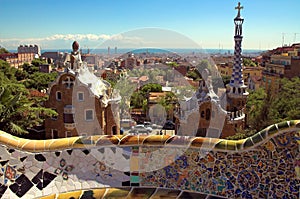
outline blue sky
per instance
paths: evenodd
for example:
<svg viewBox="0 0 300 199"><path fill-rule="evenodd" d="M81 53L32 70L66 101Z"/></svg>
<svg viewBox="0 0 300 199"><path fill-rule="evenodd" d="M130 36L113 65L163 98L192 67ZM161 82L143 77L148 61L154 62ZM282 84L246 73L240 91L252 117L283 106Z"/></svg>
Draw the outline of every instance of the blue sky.
<svg viewBox="0 0 300 199"><path fill-rule="evenodd" d="M148 34L146 30L141 34L139 30L148 27L154 27L183 35L189 38L204 48L217 48L232 49L234 45L233 41L234 27L233 20L237 12L234 8L238 1L228 0L147 0L94 0L87 0L83 1L75 0L0 0L0 45L10 49L16 49L19 44L39 44L43 48L70 48L71 43L74 39L79 40L82 47L96 48L100 47L104 40L112 40L125 39L115 36L122 33L130 32L131 42L146 40L140 35ZM244 39L243 44L244 49L270 49L282 45L282 33L285 33L285 44L293 43L295 39L295 33L300 33L299 12L300 0L240 0L244 9L240 12L245 19L243 30ZM152 38L162 45L165 38ZM300 42L300 34L296 34L296 42ZM151 42L144 41L143 45L153 45ZM170 47L184 47L179 43Z"/></svg>

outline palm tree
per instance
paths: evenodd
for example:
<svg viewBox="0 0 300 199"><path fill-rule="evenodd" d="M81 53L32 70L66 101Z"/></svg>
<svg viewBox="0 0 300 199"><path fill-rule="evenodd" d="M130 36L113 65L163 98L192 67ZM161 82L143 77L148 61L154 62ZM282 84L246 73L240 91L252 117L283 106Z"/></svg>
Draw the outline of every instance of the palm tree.
<svg viewBox="0 0 300 199"><path fill-rule="evenodd" d="M14 97L8 89L4 87L0 87L0 129L4 131L13 133L14 134L21 134L26 133L28 132L16 123L18 121L20 114L19 116L20 107L21 109L19 102L22 95L21 91L20 93L19 91Z"/></svg>

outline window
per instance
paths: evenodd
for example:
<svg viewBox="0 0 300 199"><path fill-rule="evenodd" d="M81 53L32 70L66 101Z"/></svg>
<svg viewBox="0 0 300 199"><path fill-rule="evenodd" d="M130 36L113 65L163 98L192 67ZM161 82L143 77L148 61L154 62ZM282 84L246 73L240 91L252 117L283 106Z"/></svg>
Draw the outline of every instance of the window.
<svg viewBox="0 0 300 199"><path fill-rule="evenodd" d="M211 115L210 109L206 109L206 120L210 120L210 113Z"/></svg>
<svg viewBox="0 0 300 199"><path fill-rule="evenodd" d="M117 135L117 128L118 127L114 126L112 128L112 133L113 135Z"/></svg>
<svg viewBox="0 0 300 199"><path fill-rule="evenodd" d="M204 111L201 111L201 118L204 118L205 114Z"/></svg>
<svg viewBox="0 0 300 199"><path fill-rule="evenodd" d="M65 133L65 137L72 137L72 132L70 131L66 131Z"/></svg>
<svg viewBox="0 0 300 199"><path fill-rule="evenodd" d="M52 139L54 139L58 138L58 130L56 129L51 129L51 133Z"/></svg>
<svg viewBox="0 0 300 199"><path fill-rule="evenodd" d="M56 97L57 101L61 101L62 97L62 93L59 91L56 92Z"/></svg>
<svg viewBox="0 0 300 199"><path fill-rule="evenodd" d="M238 88L238 92L240 95L241 92L241 88Z"/></svg>
<svg viewBox="0 0 300 199"><path fill-rule="evenodd" d="M87 110L85 110L85 120L88 121L93 121L94 119L94 111L91 109Z"/></svg>
<svg viewBox="0 0 300 199"><path fill-rule="evenodd" d="M50 118L53 120L57 120L58 118L57 114L55 117L54 115ZM51 109L57 112L57 110L55 108Z"/></svg>
<svg viewBox="0 0 300 199"><path fill-rule="evenodd" d="M66 77L64 81L61 82L65 85L65 87L69 89L73 87L74 85L74 79L68 76L69 77Z"/></svg>
<svg viewBox="0 0 300 199"><path fill-rule="evenodd" d="M77 95L78 101L84 101L84 93L82 92L78 92Z"/></svg>
<svg viewBox="0 0 300 199"><path fill-rule="evenodd" d="M70 124L74 123L74 114L70 113L64 113L63 115L64 123L72 123Z"/></svg>

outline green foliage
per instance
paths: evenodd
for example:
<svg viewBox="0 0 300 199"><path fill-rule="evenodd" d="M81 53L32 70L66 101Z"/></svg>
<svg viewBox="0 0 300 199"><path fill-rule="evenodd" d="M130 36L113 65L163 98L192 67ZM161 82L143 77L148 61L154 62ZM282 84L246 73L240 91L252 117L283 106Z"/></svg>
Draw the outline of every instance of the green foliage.
<svg viewBox="0 0 300 199"><path fill-rule="evenodd" d="M198 72L195 71L197 70L192 70L191 72L191 70L187 72L186 76L193 79L195 81L202 79L201 78L201 74L200 76Z"/></svg>
<svg viewBox="0 0 300 199"><path fill-rule="evenodd" d="M252 92L250 92L247 103L248 120L248 124L250 127L250 129L254 129L254 130L258 131L264 128L270 124L269 117L268 119L270 108L271 98L267 94L263 88L261 88L256 91Z"/></svg>
<svg viewBox="0 0 300 199"><path fill-rule="evenodd" d="M30 76L29 75L26 71L21 70L17 70L15 74L15 76L17 80L17 81L21 81L26 79Z"/></svg>
<svg viewBox="0 0 300 199"><path fill-rule="evenodd" d="M47 63L46 60L44 60L39 58L37 59L32 60L31 64L36 67L38 67L43 64L46 64Z"/></svg>
<svg viewBox="0 0 300 199"><path fill-rule="evenodd" d="M222 76L222 78L224 86L225 86L230 83L231 77L232 76Z"/></svg>
<svg viewBox="0 0 300 199"><path fill-rule="evenodd" d="M136 91L138 92L135 92L132 94L130 104L132 108L143 108L144 104L145 104L145 100L147 100L147 98L146 93L145 93L141 91Z"/></svg>
<svg viewBox="0 0 300 199"><path fill-rule="evenodd" d="M23 68L23 72L24 71L31 75L37 72L39 72L39 67L34 65L30 65L29 63L24 63L22 67Z"/></svg>
<svg viewBox="0 0 300 199"><path fill-rule="evenodd" d="M3 47L0 47L0 54L7 53L9 53L9 51Z"/></svg>
<svg viewBox="0 0 300 199"><path fill-rule="evenodd" d="M129 114L130 105L130 101L132 93L136 90L136 85L135 85L129 81L126 77L121 77L119 81L115 84L113 92L118 92L121 97L121 100L119 105L120 111L120 117L123 118Z"/></svg>
<svg viewBox="0 0 300 199"><path fill-rule="evenodd" d="M35 73L30 75L28 80L24 81L24 86L25 84L26 88L33 88L39 90L39 91L44 89L48 88L49 83L53 82L57 77L57 73L47 73L35 72Z"/></svg>
<svg viewBox="0 0 300 199"><path fill-rule="evenodd" d="M145 111L147 107L147 102L148 94L151 92L162 92L162 86L158 84L150 83L145 85L140 89L140 90L133 93L131 97L130 105L135 108L143 108Z"/></svg>
<svg viewBox="0 0 300 199"><path fill-rule="evenodd" d="M158 76L163 76L165 80L166 78L167 80L167 71L171 69L166 70L168 69L164 70L155 68L155 69L146 70L140 69L136 69L129 71L128 70L128 75L131 77L135 77L148 76L150 82L156 82L157 79L155 78Z"/></svg>
<svg viewBox="0 0 300 199"><path fill-rule="evenodd" d="M22 134L27 133L26 129L40 124L43 122L43 118L39 117L42 113L44 117L50 117L57 114L56 112L50 109L44 108L37 104L33 101L28 98L28 92L23 85L19 84L8 84L0 86L0 129L9 133L16 134Z"/></svg>
<svg viewBox="0 0 300 199"><path fill-rule="evenodd" d="M198 72L200 73L198 74L202 74L202 72L206 69L210 71L211 71L211 66L208 60L202 60L198 66L196 67Z"/></svg>
<svg viewBox="0 0 300 199"><path fill-rule="evenodd" d="M168 62L167 65L173 68L175 68L179 66L179 64L175 62Z"/></svg>
<svg viewBox="0 0 300 199"><path fill-rule="evenodd" d="M243 65L247 67L255 67L258 65L250 59L248 58L243 58Z"/></svg>
<svg viewBox="0 0 300 199"><path fill-rule="evenodd" d="M17 70L16 68L12 67L10 67L9 63L5 62L7 61L0 60L0 70L9 80L14 81L16 80L15 75L15 74Z"/></svg>
<svg viewBox="0 0 300 199"><path fill-rule="evenodd" d="M265 90L261 88L256 91L250 93L247 103L248 118L248 122L250 129L258 131L272 124L287 120L291 120L300 119L300 106L299 108L300 100L300 77L296 77L291 80L286 79L282 79L280 83L281 87L279 92L272 96L265 91Z"/></svg>
<svg viewBox="0 0 300 199"><path fill-rule="evenodd" d="M118 82L111 79L105 79L105 81L107 81L111 86L111 88L114 88L117 83Z"/></svg>
<svg viewBox="0 0 300 199"><path fill-rule="evenodd" d="M226 139L231 140L237 140L244 139L253 135L256 133L256 130L246 129L244 130L239 130L238 133L234 134L236 135L226 137Z"/></svg>
<svg viewBox="0 0 300 199"><path fill-rule="evenodd" d="M168 112L174 109L176 103L178 103L178 99L177 98L173 92L167 92L165 96L160 99L158 103L159 104L163 106L167 112Z"/></svg>
<svg viewBox="0 0 300 199"><path fill-rule="evenodd" d="M16 134L22 134L27 133L27 128L42 124L44 119L47 117L50 117L57 114L56 112L50 109L41 106L41 102L45 100L45 98L38 98L30 97L28 89L24 85L30 81L33 84L28 86L29 89L35 87L40 90L47 87L49 82L53 81L56 78L57 74L53 74L35 73L29 76L28 75L27 71L21 71L9 66L7 62L0 60L0 129L9 133ZM16 80L24 80L26 81L19 82ZM30 65L25 65L29 68ZM25 79L27 78L33 78L31 79Z"/></svg>
<svg viewBox="0 0 300 199"><path fill-rule="evenodd" d="M176 98L177 96L178 100L185 100L185 98L189 98L193 96L194 93L195 95L195 93L197 89L198 88L196 88L191 85L187 85L183 86L178 86L173 89L175 90L171 89L176 93Z"/></svg>
<svg viewBox="0 0 300 199"><path fill-rule="evenodd" d="M141 91L144 93L155 92L162 92L162 86L160 84L150 83L142 87Z"/></svg>
<svg viewBox="0 0 300 199"><path fill-rule="evenodd" d="M277 123L286 120L300 119L300 78L296 77L290 80L283 78L280 82L281 87L274 100L272 101L271 106L270 114L269 116L272 123Z"/></svg>

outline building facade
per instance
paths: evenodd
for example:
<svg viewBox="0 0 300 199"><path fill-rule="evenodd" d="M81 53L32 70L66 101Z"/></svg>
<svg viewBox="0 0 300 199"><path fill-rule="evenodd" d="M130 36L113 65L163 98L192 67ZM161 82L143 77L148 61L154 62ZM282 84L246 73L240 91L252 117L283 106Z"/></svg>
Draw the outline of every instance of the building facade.
<svg viewBox="0 0 300 199"><path fill-rule="evenodd" d="M228 84L225 92L219 96L213 91L211 72L206 69L202 74L203 79L200 83L199 87L195 95L188 100L180 102L180 107L178 107L176 117L176 133L180 135L187 135L189 136L194 135L204 137L220 137L225 138L234 135L245 128L246 120L246 116L245 112L246 102L248 96L247 87L244 83L243 73L242 58L241 54L242 50L241 46L243 37L242 34L242 27L244 20L240 14L240 10L244 8L239 3L237 7L238 13L234 20L235 26L235 34L234 39L235 43L233 67L231 77L230 83Z"/></svg>
<svg viewBox="0 0 300 199"><path fill-rule="evenodd" d="M48 119L45 120L46 135L46 139L76 136L103 135L114 135L119 134L118 115L117 113L118 109L118 102L111 99L111 94L98 95L95 91L97 88L90 83L86 83L83 77L77 74L68 72L60 75L54 83L49 87L49 98L44 107L51 108L57 112L59 116ZM102 83L102 86L109 86L107 83ZM109 92L109 88L103 92ZM89 72L87 69L85 72Z"/></svg>
<svg viewBox="0 0 300 199"><path fill-rule="evenodd" d="M270 61L266 62L265 64L265 68L262 74L263 74L262 81L262 85L265 89L265 90L271 94L277 93L279 91L280 85L280 79L284 78L288 78L290 79L294 77L300 77L300 48L294 48L294 49L285 53L278 54L274 54L270 56Z"/></svg>
<svg viewBox="0 0 300 199"><path fill-rule="evenodd" d="M0 59L1 59L9 63L11 67L19 68L25 63L31 63L31 61L35 58L35 54L33 53L2 53L4 54L0 54Z"/></svg>
<svg viewBox="0 0 300 199"><path fill-rule="evenodd" d="M18 57L18 53L2 53L4 54L0 54L0 59L5 61L9 63L11 67L19 68L20 64L19 63Z"/></svg>
<svg viewBox="0 0 300 199"><path fill-rule="evenodd" d="M109 83L97 77L92 73L89 70L85 62L81 66L81 62L72 59L71 64L77 65L73 70L69 68L56 79L56 81L51 84L48 91L49 97L48 101L45 102L45 107L55 110L58 114L56 117L50 118L45 120L46 138L49 139L76 136L105 135L115 135L120 134L119 119L119 96L113 94Z"/></svg>
<svg viewBox="0 0 300 199"><path fill-rule="evenodd" d="M39 46L37 45L20 45L18 48L18 53L25 53L23 54L29 53L33 53L35 55L41 56L41 50Z"/></svg>

